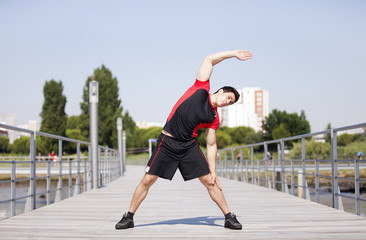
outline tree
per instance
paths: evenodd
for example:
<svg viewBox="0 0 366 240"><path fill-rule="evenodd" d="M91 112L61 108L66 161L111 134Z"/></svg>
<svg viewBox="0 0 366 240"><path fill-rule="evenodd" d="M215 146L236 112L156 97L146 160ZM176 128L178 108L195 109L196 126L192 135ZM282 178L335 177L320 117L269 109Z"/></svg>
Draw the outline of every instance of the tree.
<svg viewBox="0 0 366 240"><path fill-rule="evenodd" d="M263 136L265 140L271 140L275 139L272 132L282 124L284 125L277 130L277 135L281 130L281 134L285 134L284 129L285 129L289 132L290 136L294 136L309 133L310 131L310 125L306 118L304 111L301 111L300 117L297 113L292 113L290 114L285 111L280 111L275 108L263 122L263 127L264 131Z"/></svg>
<svg viewBox="0 0 366 240"><path fill-rule="evenodd" d="M136 124L133 120L128 111L125 111L125 112L122 118L123 128L126 132L126 147L131 147L136 146L134 147L139 147L139 145L134 145L135 139L138 138L138 134L136 134Z"/></svg>
<svg viewBox="0 0 366 240"><path fill-rule="evenodd" d="M0 136L0 152L4 153L8 153L10 149L9 149L10 147L9 142L9 138L4 136Z"/></svg>
<svg viewBox="0 0 366 240"><path fill-rule="evenodd" d="M216 138L217 148L220 149L224 148L228 146L232 143L232 140L230 136L227 132L223 131L220 129L219 128L216 132Z"/></svg>
<svg viewBox="0 0 366 240"><path fill-rule="evenodd" d="M66 126L67 120L67 116L65 112L66 98L63 94L63 85L61 81L57 82L52 79L50 81L46 81L43 90L44 97L44 101L42 109L40 116L42 118L40 130L42 132L48 133L61 136L65 136ZM47 153L51 150L57 149L57 139L45 138L41 138L40 146L42 147L40 148L43 153Z"/></svg>
<svg viewBox="0 0 366 240"><path fill-rule="evenodd" d="M356 135L352 134L344 133L344 134L337 136L337 144L340 146L346 146L353 142L354 140L354 136Z"/></svg>
<svg viewBox="0 0 366 240"><path fill-rule="evenodd" d="M22 154L29 154L30 152L30 137L26 137L24 136L14 140L14 141L12 145L12 152Z"/></svg>
<svg viewBox="0 0 366 240"><path fill-rule="evenodd" d="M249 132L251 133L248 133L244 140L245 142L245 144L250 144L262 142L263 140L262 136L260 134L253 132Z"/></svg>
<svg viewBox="0 0 366 240"><path fill-rule="evenodd" d="M242 144L246 144L246 142L245 140L248 135L252 133L255 133L254 129L250 127L242 126L238 126L240 127L234 127L229 129L228 131L231 137L232 141L232 143Z"/></svg>
<svg viewBox="0 0 366 240"><path fill-rule="evenodd" d="M289 137L291 136L291 133L288 131L283 123L282 122L279 126L272 131L272 138L275 139L279 139Z"/></svg>
<svg viewBox="0 0 366 240"><path fill-rule="evenodd" d="M325 136L325 141L328 143L332 142L331 141L331 133L327 134ZM326 129L327 130L332 129L331 123L328 123Z"/></svg>
<svg viewBox="0 0 366 240"><path fill-rule="evenodd" d="M103 145L107 145L116 149L117 145L117 131L116 120L118 117L122 117L122 110L121 101L119 98L119 93L118 82L116 78L112 76L112 72L103 65L99 68L95 69L93 76L88 77L83 90L83 102L81 102L81 126L80 124L81 134L86 138L84 139L89 139L89 85L90 81L94 80L98 82L99 91L98 114L98 120L99 144ZM126 129L125 124L123 124L123 128Z"/></svg>

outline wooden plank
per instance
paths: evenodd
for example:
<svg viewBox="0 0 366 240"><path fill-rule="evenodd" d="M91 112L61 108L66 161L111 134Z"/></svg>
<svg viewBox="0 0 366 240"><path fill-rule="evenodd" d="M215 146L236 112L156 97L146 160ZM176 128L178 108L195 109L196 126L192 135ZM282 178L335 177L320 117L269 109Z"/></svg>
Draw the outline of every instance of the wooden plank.
<svg viewBox="0 0 366 240"><path fill-rule="evenodd" d="M200 239L204 238L225 239L331 239L366 239L366 219L361 217L337 210L289 195L261 187L230 180L220 178L228 204L245 228L241 231L234 231L223 228L224 218L219 209L210 198L204 186L197 180L184 182L178 171L173 181L160 179L152 186L147 197L135 216L135 228L126 230L115 230L114 225L128 209L132 195L143 174L143 167L135 166L128 166L126 176L115 181L100 189L90 191L36 210L4 220L0 222L0 239L117 239L126 238L139 239L143 238L160 239Z"/></svg>

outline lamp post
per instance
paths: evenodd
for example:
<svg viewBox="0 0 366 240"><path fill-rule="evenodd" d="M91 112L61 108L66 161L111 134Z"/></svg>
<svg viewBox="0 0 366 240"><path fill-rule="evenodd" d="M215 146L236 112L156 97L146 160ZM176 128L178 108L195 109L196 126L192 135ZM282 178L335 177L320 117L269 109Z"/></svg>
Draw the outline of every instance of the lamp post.
<svg viewBox="0 0 366 240"><path fill-rule="evenodd" d="M93 188L96 189L98 188L98 134L98 82L96 81L91 81L89 84L89 94L90 126L90 135L91 149L92 149L91 153L93 172Z"/></svg>

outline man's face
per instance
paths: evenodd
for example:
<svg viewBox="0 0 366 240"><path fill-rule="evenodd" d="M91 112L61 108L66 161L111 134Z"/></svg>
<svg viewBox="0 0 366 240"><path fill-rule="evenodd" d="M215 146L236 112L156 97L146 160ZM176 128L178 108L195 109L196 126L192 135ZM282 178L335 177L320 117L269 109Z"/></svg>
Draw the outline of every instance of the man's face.
<svg viewBox="0 0 366 240"><path fill-rule="evenodd" d="M224 107L230 105L232 105L235 101L235 97L234 93L230 92L223 92L222 88L218 93L217 102L218 107Z"/></svg>

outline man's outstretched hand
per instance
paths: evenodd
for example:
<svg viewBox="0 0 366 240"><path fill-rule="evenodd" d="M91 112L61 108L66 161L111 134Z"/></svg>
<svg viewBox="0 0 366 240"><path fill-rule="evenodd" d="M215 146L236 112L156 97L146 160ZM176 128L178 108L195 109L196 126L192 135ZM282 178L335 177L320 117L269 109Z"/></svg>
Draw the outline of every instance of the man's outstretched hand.
<svg viewBox="0 0 366 240"><path fill-rule="evenodd" d="M252 59L252 53L250 51L244 50L236 50L235 53L235 57L240 60L244 61L245 60Z"/></svg>
<svg viewBox="0 0 366 240"><path fill-rule="evenodd" d="M216 184L220 191L222 191L222 188L220 184L216 175L216 173L212 173L210 174L212 179L211 180L211 184L214 185Z"/></svg>

